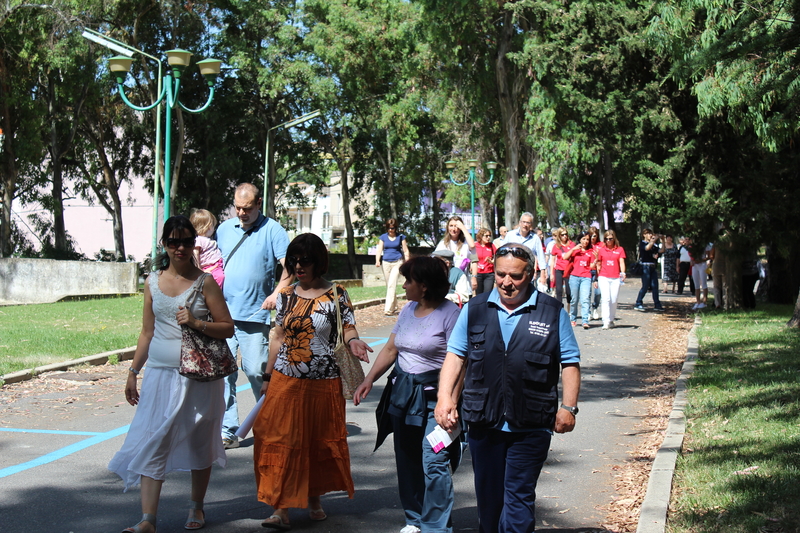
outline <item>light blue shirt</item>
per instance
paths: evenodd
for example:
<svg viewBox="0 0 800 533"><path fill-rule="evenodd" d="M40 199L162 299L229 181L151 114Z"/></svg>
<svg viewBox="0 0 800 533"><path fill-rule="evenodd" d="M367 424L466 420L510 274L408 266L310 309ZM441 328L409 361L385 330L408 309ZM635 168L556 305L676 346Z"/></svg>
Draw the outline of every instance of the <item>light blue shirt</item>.
<svg viewBox="0 0 800 533"><path fill-rule="evenodd" d="M532 293L528 300L522 305L510 312L501 305L498 291L494 287L487 301L490 308L496 309L504 345L507 346L521 317L531 305L535 307L539 292L532 286ZM559 324L559 333L561 353L560 364L572 364L580 362L580 350L567 313L562 307L560 311ZM468 302L464 306L453 329L448 344L448 351L453 353L462 358L467 357L468 347ZM504 420L497 429L504 431L522 431L512 427Z"/></svg>
<svg viewBox="0 0 800 533"><path fill-rule="evenodd" d="M260 212L250 235L238 248L229 262L228 257L245 233L238 218L232 218L223 222L217 229L217 243L223 257L225 276L223 287L223 293L233 319L237 321L242 321L268 324L270 319L270 311L261 309L261 305L274 289L277 262L285 257L289 241L288 234L275 220L266 218Z"/></svg>
<svg viewBox="0 0 800 533"><path fill-rule="evenodd" d="M539 264L539 269L546 269L546 264L544 252L541 240L537 234L532 231L528 233L527 237L523 237L520 233L519 228L508 232L505 239L501 245L513 243L517 243L525 245L527 247L534 253Z"/></svg>

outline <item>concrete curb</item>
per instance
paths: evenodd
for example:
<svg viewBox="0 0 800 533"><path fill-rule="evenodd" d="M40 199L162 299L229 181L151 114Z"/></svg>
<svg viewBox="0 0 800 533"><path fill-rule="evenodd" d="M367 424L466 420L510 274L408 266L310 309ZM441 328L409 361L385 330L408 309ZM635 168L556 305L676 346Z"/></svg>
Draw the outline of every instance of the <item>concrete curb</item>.
<svg viewBox="0 0 800 533"><path fill-rule="evenodd" d="M54 363L30 369L23 370L7 374L0 376L0 383L9 384L25 381L45 372L60 371L65 371L73 367L85 364L96 365L102 365L106 363L110 357L116 355L119 361L129 360L133 359L136 346L126 348L107 352L58 363ZM353 303L354 309L362 309L371 306L385 303L385 298L374 299ZM404 298L398 297L399 300Z"/></svg>
<svg viewBox="0 0 800 533"><path fill-rule="evenodd" d="M97 365L105 364L111 356L117 356L119 361L128 360L132 359L135 351L135 346L107 352L58 363L51 364L15 372L0 376L0 380L6 384L15 383L31 379L40 374L53 371L65 371L72 367L79 366L84 364Z"/></svg>
<svg viewBox="0 0 800 533"><path fill-rule="evenodd" d="M676 391L672 410L663 442L656 454L648 483L646 494L641 507L639 520L636 533L663 533L665 529L671 494L671 490L677 457L680 452L686 428L686 422L684 411L686 404L687 381L693 372L698 351L698 344L695 330L702 322L698 315L688 336L687 351L686 358L676 385Z"/></svg>

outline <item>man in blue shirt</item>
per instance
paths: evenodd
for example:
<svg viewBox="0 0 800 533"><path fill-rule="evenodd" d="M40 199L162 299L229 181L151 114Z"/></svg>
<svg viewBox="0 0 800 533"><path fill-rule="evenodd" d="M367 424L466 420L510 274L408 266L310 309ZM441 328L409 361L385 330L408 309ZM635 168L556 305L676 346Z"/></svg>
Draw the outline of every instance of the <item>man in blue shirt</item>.
<svg viewBox="0 0 800 533"><path fill-rule="evenodd" d="M580 352L566 312L560 302L538 291L533 283L534 258L526 246L511 243L497 250L495 265L495 288L490 292L473 297L461 312L448 343L448 352L441 372L435 414L437 423L447 430L453 429L459 421L456 392L463 386L462 416L469 426L468 439L473 461L480 533L528 533L535 530L535 488L550 445L552 431L563 433L574 430L580 386ZM562 382L562 399L560 407L558 401L559 376Z"/></svg>
<svg viewBox="0 0 800 533"><path fill-rule="evenodd" d="M547 266L541 239L533 229L534 216L530 213L526 212L520 216L518 228L508 232L503 244L517 243L525 245L528 249L532 251L538 264L535 269L540 271L540 282L543 286L547 287Z"/></svg>
<svg viewBox="0 0 800 533"><path fill-rule="evenodd" d="M223 257L225 276L223 293L233 319L235 328L234 336L227 341L234 355L238 348L241 352L242 368L248 378L257 400L262 386L262 372L267 360L270 310L275 309L278 292L293 281L284 268L280 283L273 289L276 269L278 261L283 266L289 239L285 230L276 222L260 213L261 196L258 188L249 183L242 183L236 189L233 202L238 216L222 223L217 230L217 243ZM226 411L223 421L222 436L225 449L238 447L238 440L234 434L239 425L236 391L238 372L227 377L225 387Z"/></svg>

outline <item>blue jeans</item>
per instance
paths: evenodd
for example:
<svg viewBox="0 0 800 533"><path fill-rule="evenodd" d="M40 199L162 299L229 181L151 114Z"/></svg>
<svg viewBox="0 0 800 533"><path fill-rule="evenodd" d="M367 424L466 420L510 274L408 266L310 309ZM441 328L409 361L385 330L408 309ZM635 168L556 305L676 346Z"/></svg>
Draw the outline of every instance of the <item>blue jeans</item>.
<svg viewBox="0 0 800 533"><path fill-rule="evenodd" d="M570 308L570 322L576 321L577 315L577 307L579 300L581 305L581 315L583 323L588 323L590 317L591 279L590 277L579 277L572 274L569 279L570 289L572 298Z"/></svg>
<svg viewBox="0 0 800 533"><path fill-rule="evenodd" d="M532 533L535 528L535 490L540 473L547 456L552 435L547 431L515 432L504 432L493 429L477 429L470 426L467 438L472 455L479 520L479 533Z"/></svg>
<svg viewBox="0 0 800 533"><path fill-rule="evenodd" d="M260 392L263 381L261 375L268 356L268 340L270 326L262 323L239 321L234 321L234 336L226 340L233 354L236 355L238 347L241 353L241 368L247 376L257 401L260 396ZM225 378L224 394L226 406L222 427L222 438L232 438L239 425L239 420L236 390L236 384L238 377L238 371Z"/></svg>
<svg viewBox="0 0 800 533"><path fill-rule="evenodd" d="M424 426L416 426L406 425L403 418L391 416L394 432L394 444L400 500L405 512L406 523L420 528L423 533L452 533L451 514L454 502L454 488L450 469L451 453L454 447L460 447L458 440L437 454L433 451L430 444L425 437L437 426L434 416L434 410L437 404L435 391L426 391L427 403L427 419Z"/></svg>
<svg viewBox="0 0 800 533"><path fill-rule="evenodd" d="M657 269L655 264L643 264L642 277L642 286L638 294L635 306L643 306L643 299L649 287L651 289L654 306L658 309L662 307L659 298L659 283Z"/></svg>

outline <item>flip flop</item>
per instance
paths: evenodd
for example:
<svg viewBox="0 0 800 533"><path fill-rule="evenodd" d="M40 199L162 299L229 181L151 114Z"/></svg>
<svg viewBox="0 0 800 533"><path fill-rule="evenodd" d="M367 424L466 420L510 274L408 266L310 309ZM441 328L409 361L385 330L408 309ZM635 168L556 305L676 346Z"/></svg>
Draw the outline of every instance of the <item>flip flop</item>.
<svg viewBox="0 0 800 533"><path fill-rule="evenodd" d="M287 531L291 530L291 526L288 522L284 522L282 518L278 514L274 514L260 524L265 528L278 529L278 530ZM277 522L269 522L273 519L277 519Z"/></svg>
<svg viewBox="0 0 800 533"><path fill-rule="evenodd" d="M309 518L313 521L323 521L327 519L327 516L325 512L322 508L317 509L309 509Z"/></svg>

